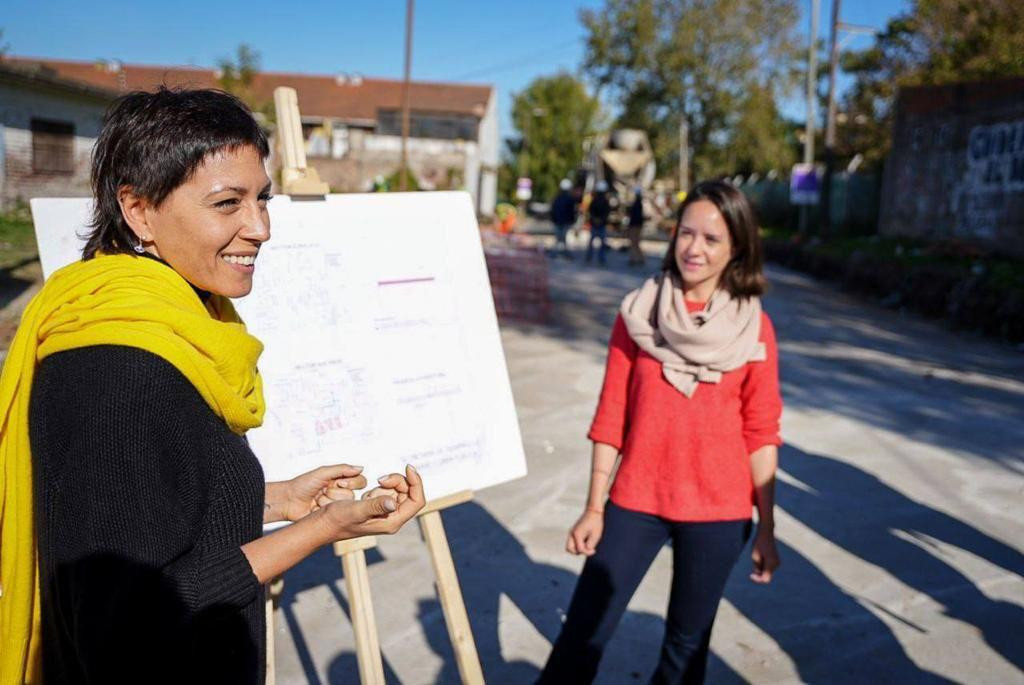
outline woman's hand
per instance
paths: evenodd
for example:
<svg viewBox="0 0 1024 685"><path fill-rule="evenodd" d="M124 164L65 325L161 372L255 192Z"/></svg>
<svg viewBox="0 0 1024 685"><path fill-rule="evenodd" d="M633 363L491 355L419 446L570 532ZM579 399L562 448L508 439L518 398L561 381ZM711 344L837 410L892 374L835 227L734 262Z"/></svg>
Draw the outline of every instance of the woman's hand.
<svg viewBox="0 0 1024 685"><path fill-rule="evenodd" d="M324 545L361 536L393 533L423 508L425 502L421 478L411 466L406 468L406 476L394 474L381 480L381 488L395 493L373 496L360 500L353 499L351 490L365 486L365 480L359 473L359 467L343 466L324 467L285 483L268 483L268 504L271 491L291 492L296 495L291 501L297 504L291 515L305 513L294 523L244 544L241 548L259 581L265 583L279 576ZM350 483L345 487L337 485L340 479Z"/></svg>
<svg viewBox="0 0 1024 685"><path fill-rule="evenodd" d="M422 481L417 471L411 465L406 467L405 475L391 474L378 480L380 486L365 494L361 500L342 499L324 502L319 513L320 518L328 528L328 534L331 540L343 540L368 535L393 534L422 509L425 503Z"/></svg>
<svg viewBox="0 0 1024 685"><path fill-rule="evenodd" d="M773 573L781 564L773 531L769 529L759 529L754 541L751 556L753 564L753 570L749 577L756 583L766 584L771 581Z"/></svg>
<svg viewBox="0 0 1024 685"><path fill-rule="evenodd" d="M589 557L594 554L603 532L603 514L591 509L586 509L570 531L566 545L566 550L571 554L582 554Z"/></svg>
<svg viewBox="0 0 1024 685"><path fill-rule="evenodd" d="M275 483L268 483L267 488L265 522L279 520L296 521L334 501L346 500L350 501L354 500L354 491L366 487L367 482L362 473L362 467L343 464L321 467L286 481Z"/></svg>

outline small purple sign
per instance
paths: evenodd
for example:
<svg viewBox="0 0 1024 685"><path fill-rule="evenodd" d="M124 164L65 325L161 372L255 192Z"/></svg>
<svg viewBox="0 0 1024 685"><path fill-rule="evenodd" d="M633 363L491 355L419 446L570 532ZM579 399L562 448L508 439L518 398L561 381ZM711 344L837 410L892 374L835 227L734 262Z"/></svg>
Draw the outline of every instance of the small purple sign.
<svg viewBox="0 0 1024 685"><path fill-rule="evenodd" d="M819 203L820 189L820 181L816 165L799 163L793 166L791 174L790 193L790 200L792 204L801 205L813 205Z"/></svg>

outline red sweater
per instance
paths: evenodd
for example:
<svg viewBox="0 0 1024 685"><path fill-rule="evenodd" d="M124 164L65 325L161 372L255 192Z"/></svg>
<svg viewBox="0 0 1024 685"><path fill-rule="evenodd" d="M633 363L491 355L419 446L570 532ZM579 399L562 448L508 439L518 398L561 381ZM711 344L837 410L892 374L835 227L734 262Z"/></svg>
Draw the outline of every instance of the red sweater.
<svg viewBox="0 0 1024 685"><path fill-rule="evenodd" d="M779 423L782 407L778 377L778 357L774 330L768 315L762 314L760 340L766 344L767 361L749 363L739 369L724 373L719 384L700 383L690 399L677 390L663 376L661 363L639 348L630 337L620 315L616 320L612 331L603 389L588 436L593 441L611 444L623 454L609 497L617 506L677 521L737 520L751 518L754 496L749 455L763 445L780 445ZM690 312L703 309L703 303L687 303Z"/></svg>

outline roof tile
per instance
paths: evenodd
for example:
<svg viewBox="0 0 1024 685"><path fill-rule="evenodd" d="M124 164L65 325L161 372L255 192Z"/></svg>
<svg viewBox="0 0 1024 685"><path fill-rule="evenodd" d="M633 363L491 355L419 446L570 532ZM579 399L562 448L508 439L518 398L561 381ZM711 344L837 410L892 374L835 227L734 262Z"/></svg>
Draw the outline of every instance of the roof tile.
<svg viewBox="0 0 1024 685"><path fill-rule="evenodd" d="M272 101L274 88L281 86L295 87L298 95L300 111L307 116L331 117L351 121L376 121L379 109L399 109L401 105L402 82L398 80L367 78L344 80L325 75L260 72L254 77L253 88L258 98ZM59 76L115 91L150 90L159 85L200 88L218 88L215 70L186 66L182 67L124 64L112 69L106 62L84 62L7 56L4 61L15 64L42 65L51 69ZM414 110L464 114L483 117L493 88L486 85L424 82L413 81L410 85L410 108Z"/></svg>

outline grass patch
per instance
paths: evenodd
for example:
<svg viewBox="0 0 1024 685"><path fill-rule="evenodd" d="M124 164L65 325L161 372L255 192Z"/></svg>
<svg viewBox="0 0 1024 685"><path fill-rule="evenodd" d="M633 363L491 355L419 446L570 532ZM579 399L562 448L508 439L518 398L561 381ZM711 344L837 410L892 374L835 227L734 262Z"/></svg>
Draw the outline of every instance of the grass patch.
<svg viewBox="0 0 1024 685"><path fill-rule="evenodd" d="M0 212L0 269L9 269L28 260L38 258L38 253L35 235L30 213L27 206L18 206L13 209L5 212Z"/></svg>

